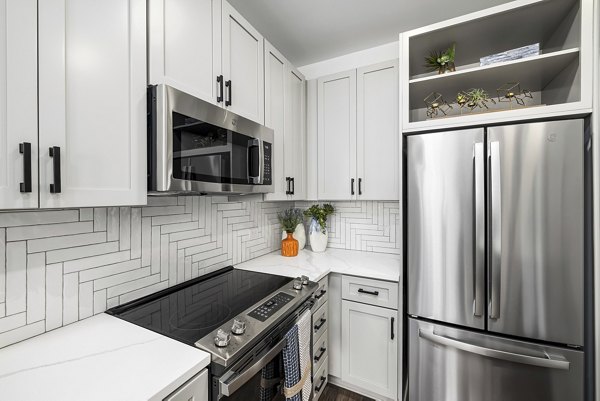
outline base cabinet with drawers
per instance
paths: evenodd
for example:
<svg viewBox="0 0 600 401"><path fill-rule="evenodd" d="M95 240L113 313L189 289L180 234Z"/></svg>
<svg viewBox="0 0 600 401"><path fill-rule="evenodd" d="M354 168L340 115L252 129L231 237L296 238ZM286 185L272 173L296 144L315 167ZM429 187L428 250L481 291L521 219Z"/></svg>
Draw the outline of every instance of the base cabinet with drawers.
<svg viewBox="0 0 600 401"><path fill-rule="evenodd" d="M312 323L312 329L313 347L312 351L313 375L313 401L317 401L320 397L328 381L329 369L329 363L328 359L329 353L328 347L329 341L328 333L329 321L328 291L329 289L327 276L319 281L319 285L313 297L315 304L313 308Z"/></svg>
<svg viewBox="0 0 600 401"><path fill-rule="evenodd" d="M331 274L329 285L329 314L331 318L328 330L329 334L330 374L335 382L354 391L361 392L368 396L375 396L396 401L398 392L399 336L398 312L399 292L398 283L344 275Z"/></svg>
<svg viewBox="0 0 600 401"><path fill-rule="evenodd" d="M168 396L163 401L208 401L208 370L205 369L192 378Z"/></svg>

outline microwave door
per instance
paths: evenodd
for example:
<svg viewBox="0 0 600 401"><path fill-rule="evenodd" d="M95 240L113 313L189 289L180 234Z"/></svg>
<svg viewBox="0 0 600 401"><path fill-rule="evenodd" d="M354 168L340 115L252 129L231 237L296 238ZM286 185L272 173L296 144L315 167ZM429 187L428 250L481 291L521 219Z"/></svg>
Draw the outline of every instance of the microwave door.
<svg viewBox="0 0 600 401"><path fill-rule="evenodd" d="M251 184L262 184L264 177L264 145L262 140L258 139L253 139L248 141L248 182Z"/></svg>

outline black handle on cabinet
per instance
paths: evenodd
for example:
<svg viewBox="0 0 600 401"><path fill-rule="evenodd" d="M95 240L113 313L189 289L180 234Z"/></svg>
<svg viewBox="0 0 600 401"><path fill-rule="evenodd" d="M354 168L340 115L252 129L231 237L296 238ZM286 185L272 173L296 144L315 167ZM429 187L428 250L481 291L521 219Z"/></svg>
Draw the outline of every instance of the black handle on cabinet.
<svg viewBox="0 0 600 401"><path fill-rule="evenodd" d="M393 317L391 317L391 340L394 340L395 336L394 327L395 318Z"/></svg>
<svg viewBox="0 0 600 401"><path fill-rule="evenodd" d="M322 376L321 377L321 381L319 385L315 387L315 392L320 392L326 380L326 377Z"/></svg>
<svg viewBox="0 0 600 401"><path fill-rule="evenodd" d="M219 84L219 94L217 97L217 102L219 103L223 101L223 96L224 92L223 85L223 75L219 75L218 77L217 75L217 81Z"/></svg>
<svg viewBox="0 0 600 401"><path fill-rule="evenodd" d="M319 361L324 355L326 351L326 349L325 347L321 347L320 350L320 354L315 356L314 359L314 361L315 363Z"/></svg>
<svg viewBox="0 0 600 401"><path fill-rule="evenodd" d="M351 195L354 195L355 193L354 187L355 181L355 180L353 177L351 180Z"/></svg>
<svg viewBox="0 0 600 401"><path fill-rule="evenodd" d="M225 83L225 86L228 90L228 97L225 102L225 106L229 106L232 105L232 84L231 80L227 80Z"/></svg>
<svg viewBox="0 0 600 401"><path fill-rule="evenodd" d="M326 322L326 319L322 318L321 318L319 323L315 325L314 326L314 330L317 331L323 327Z"/></svg>
<svg viewBox="0 0 600 401"><path fill-rule="evenodd" d="M362 195L362 178L359 178L358 181L358 194L361 195Z"/></svg>
<svg viewBox="0 0 600 401"><path fill-rule="evenodd" d="M377 296L379 295L379 292L377 291L371 291L365 290L361 288L359 288L358 291L358 293L367 294Z"/></svg>
<svg viewBox="0 0 600 401"><path fill-rule="evenodd" d="M314 298L317 300L324 296L327 292L327 291L323 289L323 290L320 291L319 295L315 295Z"/></svg>
<svg viewBox="0 0 600 401"><path fill-rule="evenodd" d="M291 193L289 194L294 195L295 193L295 178L293 177L290 178L291 184Z"/></svg>
<svg viewBox="0 0 600 401"><path fill-rule="evenodd" d="M60 147L55 146L49 148L49 156L53 158L53 177L54 183L50 184L50 193L61 193L61 172L60 151Z"/></svg>
<svg viewBox="0 0 600 401"><path fill-rule="evenodd" d="M31 143L24 142L19 144L19 151L23 156L23 176L24 182L20 182L20 193L32 193L32 176L31 147Z"/></svg>
<svg viewBox="0 0 600 401"><path fill-rule="evenodd" d="M291 179L290 177L286 177L286 195L290 195L291 194L290 185Z"/></svg>

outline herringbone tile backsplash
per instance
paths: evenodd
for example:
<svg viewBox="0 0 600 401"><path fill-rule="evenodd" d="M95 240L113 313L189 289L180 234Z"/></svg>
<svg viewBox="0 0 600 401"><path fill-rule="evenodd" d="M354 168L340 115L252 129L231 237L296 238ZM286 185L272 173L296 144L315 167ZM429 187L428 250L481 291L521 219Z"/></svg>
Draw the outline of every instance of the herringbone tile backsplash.
<svg viewBox="0 0 600 401"><path fill-rule="evenodd" d="M0 348L5 346L103 312L109 308L232 264L236 264L280 249L281 234L276 213L295 204L288 202L229 202L224 197L151 197L147 207L124 207L0 213ZM348 202L335 204L338 213L330 219L330 247L379 252L398 252L398 204L385 202Z"/></svg>

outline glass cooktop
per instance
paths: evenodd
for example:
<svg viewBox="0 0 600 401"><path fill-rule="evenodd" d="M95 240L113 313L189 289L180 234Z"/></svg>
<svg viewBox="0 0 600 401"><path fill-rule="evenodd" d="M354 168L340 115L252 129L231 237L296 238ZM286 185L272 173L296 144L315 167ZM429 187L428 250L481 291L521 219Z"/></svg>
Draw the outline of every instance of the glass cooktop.
<svg viewBox="0 0 600 401"><path fill-rule="evenodd" d="M198 278L112 309L106 312L125 320L193 346L195 342L270 294L291 282L293 278L234 269L229 267L206 276Z"/></svg>

